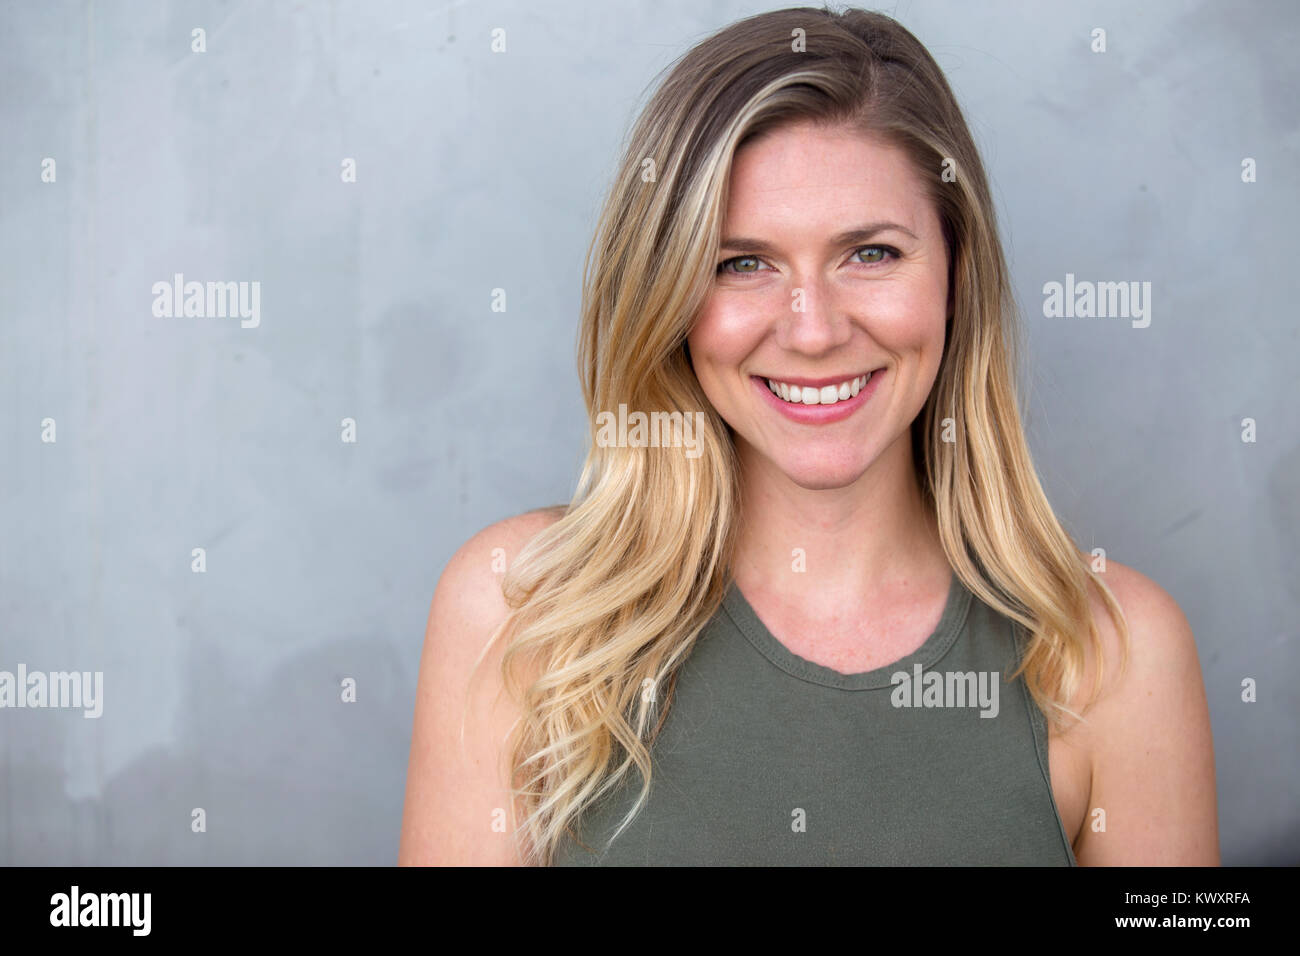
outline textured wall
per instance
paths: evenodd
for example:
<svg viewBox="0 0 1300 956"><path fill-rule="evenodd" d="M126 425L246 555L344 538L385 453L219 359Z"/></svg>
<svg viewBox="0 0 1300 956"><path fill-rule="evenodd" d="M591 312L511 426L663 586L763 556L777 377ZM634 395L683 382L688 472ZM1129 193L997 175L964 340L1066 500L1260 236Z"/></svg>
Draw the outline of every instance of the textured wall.
<svg viewBox="0 0 1300 956"><path fill-rule="evenodd" d="M619 142L653 76L699 37L763 5L688 1L610 3L45 3L0 6L0 669L102 671L102 717L64 709L0 709L0 863L391 863L396 856L417 664L429 598L444 561L471 532L505 515L566 499L576 479L584 429L573 355L581 263ZM1296 622L1300 615L1296 237L1300 16L1294 4L986 4L914 2L895 11L947 70L987 160L1028 331L1026 417L1047 491L1079 541L1152 576L1182 604L1198 638L1215 729L1224 862L1300 862ZM1069 274L1080 280L1151 282L1151 321L1044 317L1042 286ZM153 286L184 279L259 283L257 318L156 316ZM1242 678L1259 681L1258 703L1241 702ZM191 833L192 808L205 808L207 833ZM1094 27L1107 29L1107 52L1089 50ZM357 702L340 702L340 681L355 678ZM506 53L489 51L494 27L506 29ZM492 289L507 289L507 312L491 310ZM1242 182L1243 158L1257 160L1257 182ZM1245 417L1257 421L1257 442L1240 440ZM341 440L343 418L356 420L356 442ZM206 53L191 50L194 28L206 30Z"/></svg>

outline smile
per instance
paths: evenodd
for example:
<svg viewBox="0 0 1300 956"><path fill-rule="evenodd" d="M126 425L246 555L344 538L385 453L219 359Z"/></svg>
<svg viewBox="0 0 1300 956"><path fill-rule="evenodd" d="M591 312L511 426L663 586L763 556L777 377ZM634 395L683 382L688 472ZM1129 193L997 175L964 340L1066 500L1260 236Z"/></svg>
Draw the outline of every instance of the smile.
<svg viewBox="0 0 1300 956"><path fill-rule="evenodd" d="M858 395L870 380L873 373L869 372L864 375L859 376L834 384L819 387L786 383L772 379L766 379L768 389L775 395L784 401L792 404L815 405L833 405L840 401L846 401Z"/></svg>
<svg viewBox="0 0 1300 956"><path fill-rule="evenodd" d="M759 400L785 419L800 425L828 425L848 419L864 406L879 389L887 371L884 366L865 373L837 380L833 377L788 381L756 375L750 377Z"/></svg>

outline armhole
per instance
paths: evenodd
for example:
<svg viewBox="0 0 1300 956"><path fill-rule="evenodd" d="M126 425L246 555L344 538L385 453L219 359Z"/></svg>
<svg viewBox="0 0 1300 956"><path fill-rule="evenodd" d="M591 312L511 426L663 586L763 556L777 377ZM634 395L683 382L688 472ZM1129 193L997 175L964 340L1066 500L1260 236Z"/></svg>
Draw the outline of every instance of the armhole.
<svg viewBox="0 0 1300 956"><path fill-rule="evenodd" d="M1067 857L1069 867L1079 866L1069 836L1065 829L1055 798L1051 780L1048 744L1049 735L1046 718L1029 692L1023 674L1017 678L1024 700L1037 760L1048 798ZM1007 618L1007 624L1011 632L1016 655L1015 666L1019 667L1028 643L1028 638L1023 634L1022 629L1014 620Z"/></svg>

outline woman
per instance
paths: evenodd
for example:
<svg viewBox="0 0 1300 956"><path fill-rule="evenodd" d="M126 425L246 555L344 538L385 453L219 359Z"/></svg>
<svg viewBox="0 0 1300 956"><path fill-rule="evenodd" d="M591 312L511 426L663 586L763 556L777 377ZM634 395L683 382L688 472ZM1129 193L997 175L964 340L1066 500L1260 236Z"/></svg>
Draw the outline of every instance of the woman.
<svg viewBox="0 0 1300 956"><path fill-rule="evenodd" d="M1080 552L1054 515L1036 478L1017 412L1014 309L983 166L951 90L926 49L885 15L800 8L752 16L703 41L676 63L635 127L588 257L580 343L582 382L595 437L573 503L494 524L466 543L447 566L433 597L421 670L399 863L848 863L1217 864L1218 852L1211 730L1194 642L1178 604L1139 572ZM634 413L680 413L669 428L637 429Z"/></svg>

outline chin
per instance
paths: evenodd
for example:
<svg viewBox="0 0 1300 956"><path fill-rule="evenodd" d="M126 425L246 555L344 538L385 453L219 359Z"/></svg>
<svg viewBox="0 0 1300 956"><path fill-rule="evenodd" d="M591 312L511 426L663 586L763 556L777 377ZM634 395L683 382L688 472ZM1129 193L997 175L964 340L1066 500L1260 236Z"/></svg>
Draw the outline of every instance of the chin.
<svg viewBox="0 0 1300 956"><path fill-rule="evenodd" d="M806 463L785 462L781 470L788 479L798 486L807 490L829 490L847 487L853 484L866 472L867 464L860 462L824 463L810 466Z"/></svg>

